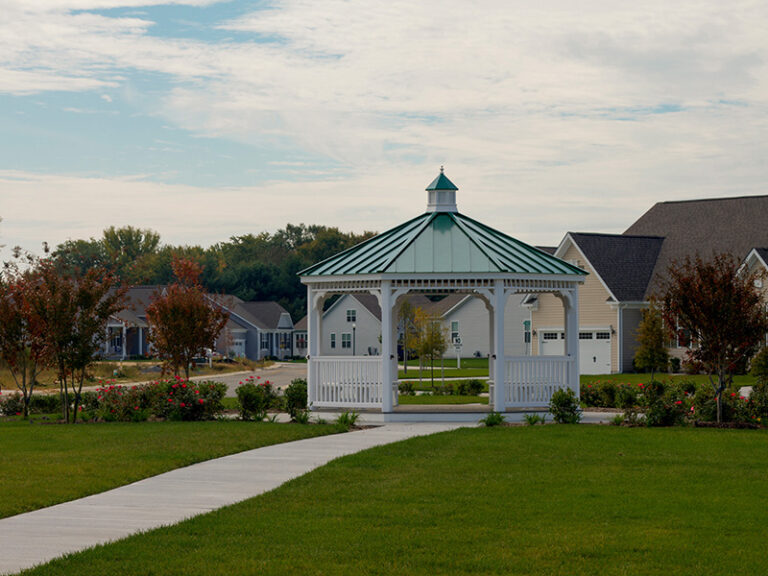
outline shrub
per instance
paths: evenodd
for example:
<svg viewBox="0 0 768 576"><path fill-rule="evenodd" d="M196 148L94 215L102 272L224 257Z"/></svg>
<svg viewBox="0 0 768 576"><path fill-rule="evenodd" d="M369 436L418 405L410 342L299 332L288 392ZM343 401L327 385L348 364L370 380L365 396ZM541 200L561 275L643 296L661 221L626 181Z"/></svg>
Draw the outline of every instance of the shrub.
<svg viewBox="0 0 768 576"><path fill-rule="evenodd" d="M596 407L600 405L601 398L597 387L597 383L592 384L587 384L581 391L581 401L585 406L590 407Z"/></svg>
<svg viewBox="0 0 768 576"><path fill-rule="evenodd" d="M33 394L30 398L29 409L30 413L49 414L61 412L61 400L59 394Z"/></svg>
<svg viewBox="0 0 768 576"><path fill-rule="evenodd" d="M353 411L345 411L339 415L335 421L336 425L347 430L354 426L359 416L359 414Z"/></svg>
<svg viewBox="0 0 768 576"><path fill-rule="evenodd" d="M613 426L620 426L624 424L625 419L625 415L623 414L617 414L610 420L609 424Z"/></svg>
<svg viewBox="0 0 768 576"><path fill-rule="evenodd" d="M768 385L768 347L764 347L752 358L751 365L750 374L757 380L758 384Z"/></svg>
<svg viewBox="0 0 768 576"><path fill-rule="evenodd" d="M764 380L759 380L757 384L754 385L751 393L749 399L755 419L758 423L768 423L768 381Z"/></svg>
<svg viewBox="0 0 768 576"><path fill-rule="evenodd" d="M310 414L308 410L300 410L296 412L295 417L292 417L293 421L299 424L307 425L310 421ZM322 422L318 421L318 423L325 423L324 421Z"/></svg>
<svg viewBox="0 0 768 576"><path fill-rule="evenodd" d="M675 357L670 357L669 362L669 371L672 373L676 373L680 372L681 365L681 361L679 358Z"/></svg>
<svg viewBox="0 0 768 576"><path fill-rule="evenodd" d="M398 390L401 395L407 396L411 396L415 395L414 384L415 383L408 381L398 383Z"/></svg>
<svg viewBox="0 0 768 576"><path fill-rule="evenodd" d="M531 414L524 414L524 418L526 422L529 426L533 426L539 423L544 424L546 423L546 416L543 416L536 413Z"/></svg>
<svg viewBox="0 0 768 576"><path fill-rule="evenodd" d="M458 382L456 388L456 395L462 395L477 396L485 389L482 381L478 379L470 379L468 380L463 380Z"/></svg>
<svg viewBox="0 0 768 576"><path fill-rule="evenodd" d="M679 425L684 423L689 412L690 402L688 396L683 393L679 387L667 387L663 382L653 381L643 387L642 402L645 412L645 424L650 427Z"/></svg>
<svg viewBox="0 0 768 576"><path fill-rule="evenodd" d="M292 380L289 386L284 390L284 401L285 409L289 414L292 420L298 422L298 416L307 410L308 406L308 399L307 380L300 378Z"/></svg>
<svg viewBox="0 0 768 576"><path fill-rule="evenodd" d="M262 381L257 384L252 376L245 383L237 387L236 391L241 419L248 420L254 419L261 422L266 417L267 411L272 405L276 399L276 395L272 388L271 383L267 380Z"/></svg>
<svg viewBox="0 0 768 576"><path fill-rule="evenodd" d="M5 395L0 395L0 413L7 416L18 415L23 414L24 406L23 396L18 392L14 393Z"/></svg>
<svg viewBox="0 0 768 576"><path fill-rule="evenodd" d="M612 381L601 381L597 383L597 389L599 396L600 406L608 408L612 408L616 406L616 384Z"/></svg>
<svg viewBox="0 0 768 576"><path fill-rule="evenodd" d="M632 408L638 404L638 392L636 387L629 384L622 383L617 385L615 396L615 407L627 410Z"/></svg>
<svg viewBox="0 0 768 576"><path fill-rule="evenodd" d="M478 421L487 427L491 427L500 425L505 422L504 415L498 412L491 412L484 418Z"/></svg>
<svg viewBox="0 0 768 576"><path fill-rule="evenodd" d="M570 388L562 388L554 392L550 401L549 410L552 415L555 422L563 424L577 424L581 419L581 411L579 407L579 402L574 393Z"/></svg>

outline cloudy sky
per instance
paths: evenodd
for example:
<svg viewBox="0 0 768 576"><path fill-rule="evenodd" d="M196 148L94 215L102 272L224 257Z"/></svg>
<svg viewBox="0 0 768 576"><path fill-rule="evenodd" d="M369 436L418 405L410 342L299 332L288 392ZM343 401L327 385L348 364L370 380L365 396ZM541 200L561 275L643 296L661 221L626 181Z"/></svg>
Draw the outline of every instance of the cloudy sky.
<svg viewBox="0 0 768 576"><path fill-rule="evenodd" d="M530 244L557 244L567 230L621 232L656 201L768 193L768 5L765 1L523 1L279 0L269 1L161 0L0 0L0 245L21 246L39 252L40 243L98 236L109 224L155 228L165 242L207 245L249 232L274 231L288 223L327 224L354 231L386 229L424 211L425 188L442 166L459 188L459 209Z"/></svg>

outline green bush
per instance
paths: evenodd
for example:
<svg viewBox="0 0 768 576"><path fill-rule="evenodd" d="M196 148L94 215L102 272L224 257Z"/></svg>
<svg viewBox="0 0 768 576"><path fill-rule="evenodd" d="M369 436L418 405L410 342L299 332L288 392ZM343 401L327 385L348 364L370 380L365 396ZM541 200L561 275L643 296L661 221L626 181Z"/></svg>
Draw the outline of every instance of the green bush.
<svg viewBox="0 0 768 576"><path fill-rule="evenodd" d="M622 383L617 385L615 396L615 406L624 410L630 409L637 405L638 401L638 388L630 384Z"/></svg>
<svg viewBox="0 0 768 576"><path fill-rule="evenodd" d="M483 392L484 388L483 382L478 379L470 379L468 380L463 380L458 382L456 388L456 394L464 396L476 396Z"/></svg>
<svg viewBox="0 0 768 576"><path fill-rule="evenodd" d="M272 406L276 399L276 395L269 381L264 380L256 384L252 376L243 384L237 387L236 391L241 419L246 420L254 419L261 422L266 417L268 409Z"/></svg>
<svg viewBox="0 0 768 576"><path fill-rule="evenodd" d="M758 383L753 386L752 393L750 394L749 401L755 421L759 424L764 425L768 424L768 381L764 380L759 380Z"/></svg>
<svg viewBox="0 0 768 576"><path fill-rule="evenodd" d="M358 418L359 414L353 411L345 411L339 415L335 421L336 425L344 429L348 430L355 425Z"/></svg>
<svg viewBox="0 0 768 576"><path fill-rule="evenodd" d="M768 385L768 347L764 347L752 358L750 373L756 380L760 384Z"/></svg>
<svg viewBox="0 0 768 576"><path fill-rule="evenodd" d="M579 407L579 401L571 388L562 388L553 393L550 401L549 410L552 415L555 422L563 424L577 424L581 419L581 411Z"/></svg>
<svg viewBox="0 0 768 576"><path fill-rule="evenodd" d="M292 380L290 386L287 386L284 392L284 403L285 409L288 413L293 421L298 421L299 414L306 414L308 406L308 397L307 380L300 378Z"/></svg>
<svg viewBox="0 0 768 576"><path fill-rule="evenodd" d="M601 381L597 383L597 389L600 401L600 406L608 408L612 408L616 406L616 382L610 381Z"/></svg>
<svg viewBox="0 0 768 576"><path fill-rule="evenodd" d="M491 427L500 425L505 422L504 415L498 412L491 412L484 418L478 421L487 427Z"/></svg>
<svg viewBox="0 0 768 576"><path fill-rule="evenodd" d="M398 383L398 388L399 394L406 396L411 396L415 395L414 384L415 383L408 381Z"/></svg>
<svg viewBox="0 0 768 576"><path fill-rule="evenodd" d="M601 397L598 391L597 382L594 384L588 384L581 389L581 401L585 406L590 407L596 407L600 406Z"/></svg>
<svg viewBox="0 0 768 576"><path fill-rule="evenodd" d="M546 416L543 416L536 413L531 414L525 414L524 417L527 425L532 426L540 423L545 425L546 421Z"/></svg>
<svg viewBox="0 0 768 576"><path fill-rule="evenodd" d="M61 400L59 394L53 393L55 394L33 394L30 398L29 409L30 413L45 414L51 414L61 412Z"/></svg>
<svg viewBox="0 0 768 576"><path fill-rule="evenodd" d="M675 357L670 357L669 362L669 372L674 373L679 373L680 371L681 365L681 361L679 358Z"/></svg>
<svg viewBox="0 0 768 576"><path fill-rule="evenodd" d="M645 425L651 427L680 425L685 422L686 417L689 413L690 403L689 397L683 393L679 387L667 387L663 382L653 381L642 387L642 404L645 410Z"/></svg>

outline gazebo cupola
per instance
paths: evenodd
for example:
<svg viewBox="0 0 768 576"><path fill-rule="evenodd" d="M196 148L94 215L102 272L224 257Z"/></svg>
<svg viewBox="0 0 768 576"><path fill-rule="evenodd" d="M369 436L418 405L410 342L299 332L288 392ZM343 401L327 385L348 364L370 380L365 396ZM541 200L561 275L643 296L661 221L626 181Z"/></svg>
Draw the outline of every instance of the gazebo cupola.
<svg viewBox="0 0 768 576"><path fill-rule="evenodd" d="M308 392L311 409L378 409L390 419L396 419L398 402L397 323L398 300L413 292L435 296L462 293L481 299L488 313L490 402L493 410L547 406L552 393L559 388L571 388L578 395L578 289L586 274L583 270L460 213L456 203L457 188L441 170L439 175L429 184L427 210L418 216L300 272L308 297ZM561 356L505 356L505 308L509 295L552 293L564 302L565 354ZM321 354L323 303L330 296L345 293L370 293L377 297L381 311L381 348L378 356L341 355L331 356Z"/></svg>
<svg viewBox="0 0 768 576"><path fill-rule="evenodd" d="M458 212L456 200L456 191L459 189L445 176L443 167L441 167L440 173L429 185L426 189L428 196L427 212Z"/></svg>

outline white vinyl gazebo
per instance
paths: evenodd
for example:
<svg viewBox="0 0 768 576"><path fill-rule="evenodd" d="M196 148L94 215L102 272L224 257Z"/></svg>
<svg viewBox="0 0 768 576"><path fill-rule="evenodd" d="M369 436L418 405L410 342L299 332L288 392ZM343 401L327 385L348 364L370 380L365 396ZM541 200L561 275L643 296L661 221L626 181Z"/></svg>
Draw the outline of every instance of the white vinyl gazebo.
<svg viewBox="0 0 768 576"><path fill-rule="evenodd" d="M483 300L488 311L490 344L489 373L490 409L501 412L511 409L547 407L554 390L568 388L579 394L579 371L578 288L584 281L585 271L489 227L458 212L456 201L457 187L441 171L428 188L427 209L425 213L300 272L308 293L308 393L311 410L379 410L386 415L394 412L398 404L396 315L399 299L411 291L429 294L469 293ZM563 302L565 327L565 356L504 356L504 308L510 294L552 293ZM381 354L377 356L324 356L320 354L321 325L324 300L329 296L343 293L369 293L377 296L381 309Z"/></svg>

